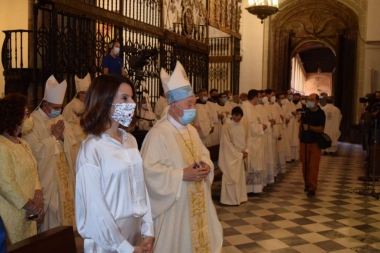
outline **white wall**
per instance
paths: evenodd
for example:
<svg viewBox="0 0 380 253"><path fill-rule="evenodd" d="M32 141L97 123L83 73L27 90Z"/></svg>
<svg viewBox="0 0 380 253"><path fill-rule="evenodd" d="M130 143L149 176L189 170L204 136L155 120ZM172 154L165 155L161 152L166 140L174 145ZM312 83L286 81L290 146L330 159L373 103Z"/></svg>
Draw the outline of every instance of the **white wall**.
<svg viewBox="0 0 380 253"><path fill-rule="evenodd" d="M242 36L241 45L241 49L242 61L240 67L240 93L247 92L251 89L261 89L267 87L263 87L263 63L264 41L264 24L261 24L261 20L260 20L255 16L251 14L245 9L247 6L247 0L242 0L242 9L241 32Z"/></svg>
<svg viewBox="0 0 380 253"><path fill-rule="evenodd" d="M0 42L1 48L4 42L5 34L1 31L5 30L24 29L28 29L28 0L0 0ZM0 71L1 75L0 80L0 97L2 97L4 92L4 87L5 83L3 74L2 74L4 70L2 65L0 62ZM24 49L28 48L26 42L24 43ZM1 58L1 51L0 49L0 60Z"/></svg>
<svg viewBox="0 0 380 253"><path fill-rule="evenodd" d="M379 28L380 22L380 14L379 16L380 10L380 1L378 0L368 0L368 4L367 23L367 41L380 41L380 32Z"/></svg>

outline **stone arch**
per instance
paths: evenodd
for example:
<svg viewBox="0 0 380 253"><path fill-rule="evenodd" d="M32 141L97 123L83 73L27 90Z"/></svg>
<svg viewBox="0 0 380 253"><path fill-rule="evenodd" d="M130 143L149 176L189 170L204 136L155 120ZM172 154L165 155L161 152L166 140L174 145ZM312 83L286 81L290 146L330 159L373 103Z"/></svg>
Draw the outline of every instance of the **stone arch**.
<svg viewBox="0 0 380 253"><path fill-rule="evenodd" d="M356 45L358 30L358 16L354 11L338 0L294 0L282 8L278 14L272 18L271 25L273 49L271 63L272 61L272 76L270 85L273 89L282 91L290 88L290 75L291 69L290 62L293 52L301 45L310 42L320 42L330 46L336 55L337 59L336 70L333 77L333 92L335 97L336 103L344 112L342 126L343 136L348 137L353 111L353 96L355 84L355 69L357 45Z"/></svg>

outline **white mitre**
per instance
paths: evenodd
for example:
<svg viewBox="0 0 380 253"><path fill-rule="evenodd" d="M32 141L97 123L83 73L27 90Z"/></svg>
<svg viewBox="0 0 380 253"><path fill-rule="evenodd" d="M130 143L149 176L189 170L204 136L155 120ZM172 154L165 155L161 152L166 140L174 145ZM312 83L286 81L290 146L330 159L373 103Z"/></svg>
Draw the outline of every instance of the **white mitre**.
<svg viewBox="0 0 380 253"><path fill-rule="evenodd" d="M44 98L44 100L48 101L49 103L58 104L63 104L63 102L67 86L67 84L66 80L65 80L60 83L59 84L53 75L51 75L48 79L46 83Z"/></svg>
<svg viewBox="0 0 380 253"><path fill-rule="evenodd" d="M89 73L87 73L87 75L82 79L78 78L75 74L75 81L76 89L77 93L82 92L86 92L88 89L91 83L91 77Z"/></svg>
<svg viewBox="0 0 380 253"><path fill-rule="evenodd" d="M160 76L168 104L182 100L189 97L194 96L193 90L187 76L186 72L181 63L177 60L176 66L171 76L162 68L161 71Z"/></svg>

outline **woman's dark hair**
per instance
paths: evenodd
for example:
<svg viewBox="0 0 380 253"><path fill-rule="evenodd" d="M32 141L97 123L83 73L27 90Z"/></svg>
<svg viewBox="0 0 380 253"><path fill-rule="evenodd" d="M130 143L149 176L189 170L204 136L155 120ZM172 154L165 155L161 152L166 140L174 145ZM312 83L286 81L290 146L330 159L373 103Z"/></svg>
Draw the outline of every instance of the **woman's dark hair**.
<svg viewBox="0 0 380 253"><path fill-rule="evenodd" d="M22 125L25 113L25 109L27 105L27 98L23 95L19 93L10 93L0 100L0 133L6 132L13 137L15 131L16 131L18 126Z"/></svg>
<svg viewBox="0 0 380 253"><path fill-rule="evenodd" d="M118 90L120 85L124 83L128 84L132 89L133 93L132 99L136 101L135 97L136 95L135 91L134 86L130 80L121 76L106 75L102 75L92 80L86 95L84 103L84 109L80 119L80 124L86 134L92 134L98 136L111 126L110 112L113 101Z"/></svg>

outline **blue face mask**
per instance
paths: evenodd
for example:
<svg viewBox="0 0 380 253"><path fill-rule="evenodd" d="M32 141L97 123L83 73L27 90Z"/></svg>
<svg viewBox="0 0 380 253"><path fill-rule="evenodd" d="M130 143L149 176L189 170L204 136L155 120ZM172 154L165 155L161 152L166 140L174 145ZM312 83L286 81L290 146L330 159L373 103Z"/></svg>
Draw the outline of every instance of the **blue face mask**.
<svg viewBox="0 0 380 253"><path fill-rule="evenodd" d="M310 101L309 102L308 100L307 105L309 109L313 109L315 107L315 103Z"/></svg>
<svg viewBox="0 0 380 253"><path fill-rule="evenodd" d="M58 117L60 115L61 111L62 110L56 110L52 108L49 106L49 107L51 110L50 114L49 112L49 117L54 118Z"/></svg>
<svg viewBox="0 0 380 253"><path fill-rule="evenodd" d="M186 109L186 110L181 108L181 107L177 105L183 112L183 115L181 116L176 115L180 118L179 119L183 125L186 125L194 121L196 114L196 109Z"/></svg>
<svg viewBox="0 0 380 253"><path fill-rule="evenodd" d="M293 100L293 94L289 94L291 95L288 95L289 100Z"/></svg>
<svg viewBox="0 0 380 253"><path fill-rule="evenodd" d="M223 103L226 103L227 102L227 98L222 98Z"/></svg>

